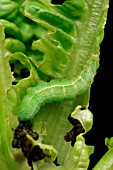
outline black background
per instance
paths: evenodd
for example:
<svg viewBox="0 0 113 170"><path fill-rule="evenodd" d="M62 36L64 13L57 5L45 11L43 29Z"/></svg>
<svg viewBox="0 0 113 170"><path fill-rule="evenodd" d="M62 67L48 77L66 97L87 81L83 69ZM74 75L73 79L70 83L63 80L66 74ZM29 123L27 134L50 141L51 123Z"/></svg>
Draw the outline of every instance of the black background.
<svg viewBox="0 0 113 170"><path fill-rule="evenodd" d="M94 154L90 155L90 160L91 162L88 170L91 170L93 167L108 149L105 145L105 137L109 137L113 136L113 117L112 119L113 111L113 101L112 97L113 91L113 47L112 43L113 39L112 33L113 35L113 11L111 2L110 0L109 7L107 17L106 26L105 24L104 38L100 46L100 66L95 77L94 82L92 85L91 90L90 106L92 113L93 111L94 118L93 127L90 132L88 132L85 138L86 138L86 144L92 145L95 146Z"/></svg>

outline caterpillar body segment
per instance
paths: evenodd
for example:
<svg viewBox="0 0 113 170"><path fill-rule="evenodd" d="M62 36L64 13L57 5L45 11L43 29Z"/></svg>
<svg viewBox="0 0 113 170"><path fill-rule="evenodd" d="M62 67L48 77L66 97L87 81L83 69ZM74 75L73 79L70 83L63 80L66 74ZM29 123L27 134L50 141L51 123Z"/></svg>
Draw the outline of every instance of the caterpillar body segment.
<svg viewBox="0 0 113 170"><path fill-rule="evenodd" d="M98 59L95 55L95 57L91 57L84 66L81 72L76 78L77 79L67 80L65 79L60 81L56 80L52 80L49 82L43 82L41 81L36 87L32 87L28 89L27 93L24 97L21 104L20 105L17 109L17 113L19 120L31 120L37 114L41 107L47 103L58 102L64 100L72 99L78 95L80 95L86 91L90 86L92 83L98 67Z"/></svg>

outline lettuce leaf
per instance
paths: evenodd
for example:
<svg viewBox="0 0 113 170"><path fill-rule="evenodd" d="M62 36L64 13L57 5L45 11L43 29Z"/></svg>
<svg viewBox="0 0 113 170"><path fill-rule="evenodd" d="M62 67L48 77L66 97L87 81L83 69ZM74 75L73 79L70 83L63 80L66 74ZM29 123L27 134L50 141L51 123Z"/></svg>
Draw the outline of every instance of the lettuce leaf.
<svg viewBox="0 0 113 170"><path fill-rule="evenodd" d="M20 157L19 160L16 156L16 154L14 157L12 145L13 135L13 128L17 128L16 127L18 121L16 116L12 114L12 108L8 101L7 94L8 89L10 89L12 85L12 76L11 71L8 60L9 54L5 47L5 40L4 27L2 23L0 23L0 74L0 113L1 111L0 118L0 165L2 169L7 170L11 169L14 170L15 168L18 169L26 169L24 170L30 169L28 166L27 161L24 159Z"/></svg>
<svg viewBox="0 0 113 170"><path fill-rule="evenodd" d="M15 109L21 102L24 95L26 95L26 90L30 87L38 85L38 80L42 80L47 81L55 78L60 80L65 78L68 79L76 78L80 73L83 66L92 55L97 55L99 61L100 45L104 36L104 29L107 17L107 12L109 4L109 0L91 0L90 2L87 0L66 0L62 5L58 4L56 5L52 4L50 0L25 0L20 1L2 0L0 3L0 82L0 161L1 168L5 170L21 169L30 170L31 168L20 150L12 148L12 143L14 131L18 124L18 117L16 116ZM94 147L85 145L84 133L77 136L76 141L72 148L71 143L64 140L64 136L73 126L68 122L67 117L70 115L80 121L84 128L86 134L92 127L93 121L92 114L87 116L88 112L87 112L84 120L83 115L80 110L75 106L81 105L86 108L88 108L90 97L90 86L89 89L83 94L70 101L63 101L59 103L46 104L37 115L33 121L33 130L39 132L40 139L37 144L44 150L48 149L51 154L55 157L57 157L57 162L61 166L56 166L51 159L45 159L37 162L33 162L33 170L68 170L80 169L87 170L90 162L89 156L94 152ZM30 74L23 78L20 73L23 69L28 71ZM14 40L18 43L13 46L11 44ZM15 76L16 72L19 76ZM12 72L12 66L14 67Z"/></svg>

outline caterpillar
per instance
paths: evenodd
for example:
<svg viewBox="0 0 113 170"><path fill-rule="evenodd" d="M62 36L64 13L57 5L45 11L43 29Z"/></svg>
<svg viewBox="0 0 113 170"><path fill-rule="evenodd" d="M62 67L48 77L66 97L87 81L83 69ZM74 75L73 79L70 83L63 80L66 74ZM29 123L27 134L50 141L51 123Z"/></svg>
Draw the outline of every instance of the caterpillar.
<svg viewBox="0 0 113 170"><path fill-rule="evenodd" d="M86 63L83 67L80 74L74 79L70 80L64 79L60 81L59 81L55 79L50 81L51 82L46 82L40 81L38 85L35 87L31 87L27 90L27 94L24 97L21 103L16 110L16 114L17 114L19 120L29 120L33 119L40 109L40 107L44 106L47 103L58 102L64 100L72 99L78 95L80 95L86 91L90 86L92 83L98 67L98 58L96 54L88 59Z"/></svg>

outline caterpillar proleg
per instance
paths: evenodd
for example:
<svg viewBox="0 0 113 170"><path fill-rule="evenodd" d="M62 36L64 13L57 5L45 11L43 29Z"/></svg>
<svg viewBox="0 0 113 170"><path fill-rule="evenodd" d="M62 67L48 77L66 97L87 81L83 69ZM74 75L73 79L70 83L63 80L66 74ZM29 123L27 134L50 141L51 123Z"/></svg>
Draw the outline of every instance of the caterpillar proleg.
<svg viewBox="0 0 113 170"><path fill-rule="evenodd" d="M27 91L27 95L25 95L20 105L17 109L17 113L19 120L31 120L37 114L41 107L47 103L58 102L64 100L72 99L78 95L80 95L86 91L90 86L92 83L98 67L98 58L95 54L95 56L92 56L83 67L82 71L81 69L81 74L78 75L75 79L71 80L67 80L65 79L60 81L56 80L52 80L49 82L42 82L42 81L37 85L39 86L29 88Z"/></svg>

